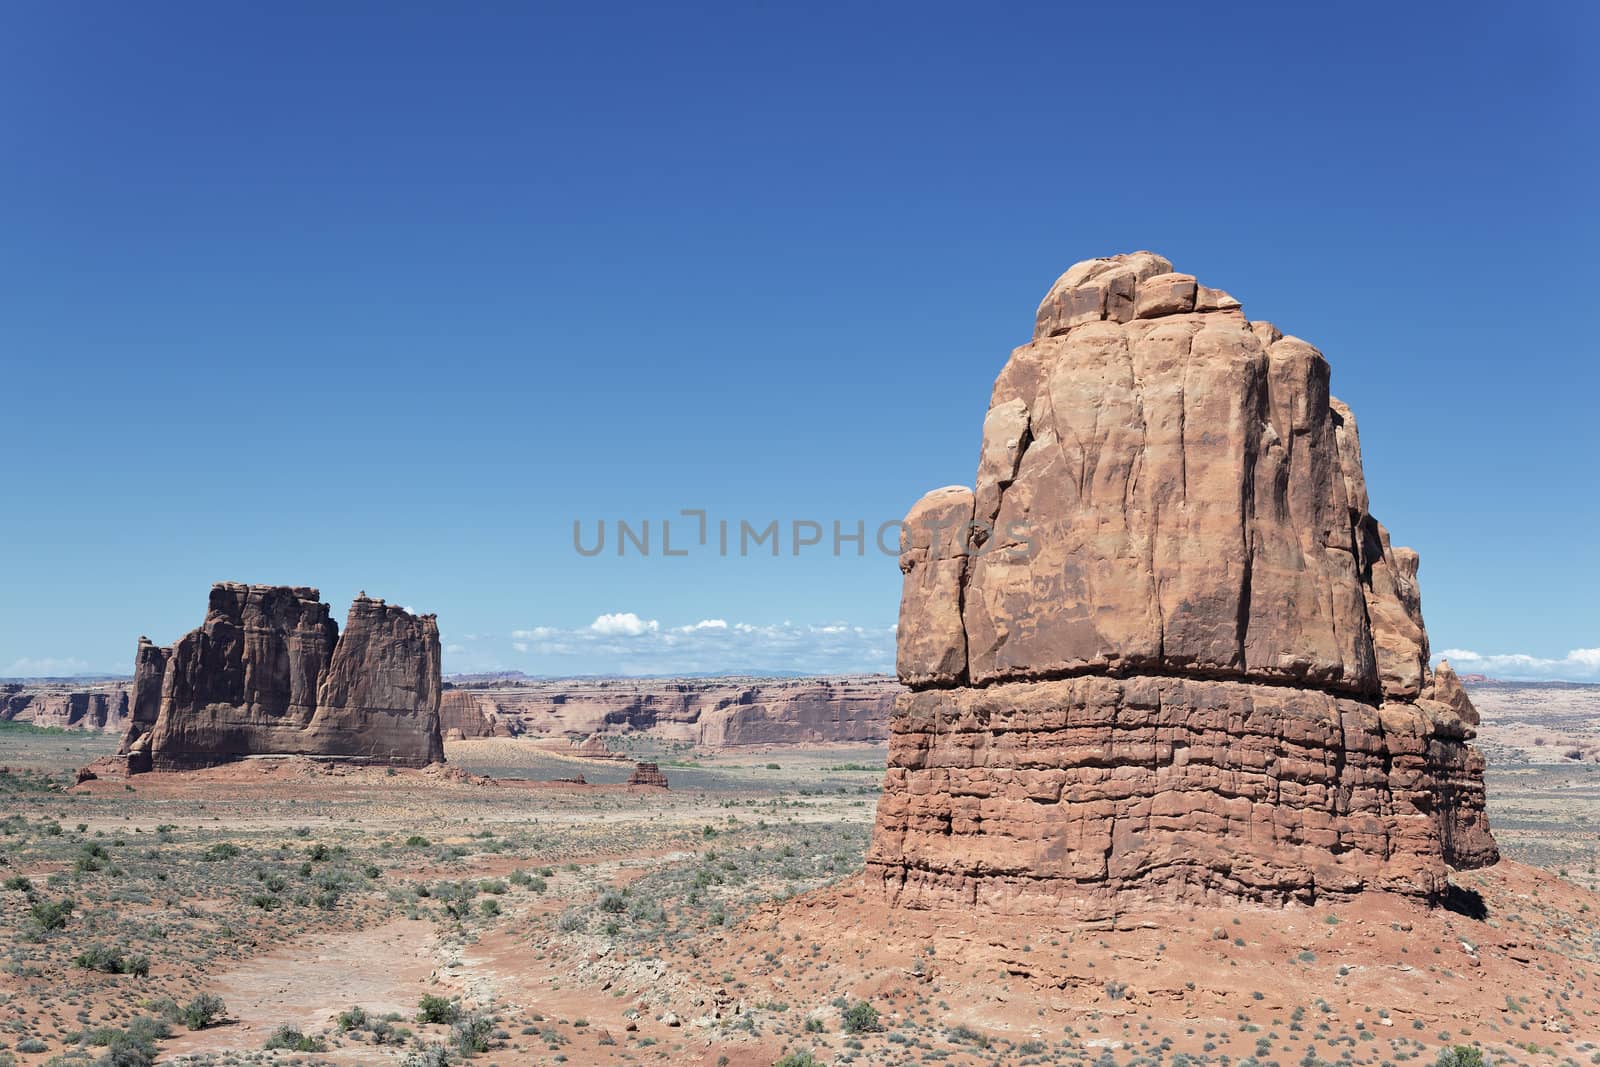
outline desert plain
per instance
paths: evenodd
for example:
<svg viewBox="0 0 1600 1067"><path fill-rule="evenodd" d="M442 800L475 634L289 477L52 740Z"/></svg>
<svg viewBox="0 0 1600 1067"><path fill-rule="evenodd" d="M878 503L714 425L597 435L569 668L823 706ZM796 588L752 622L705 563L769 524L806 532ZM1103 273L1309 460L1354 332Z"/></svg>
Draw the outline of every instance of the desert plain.
<svg viewBox="0 0 1600 1067"><path fill-rule="evenodd" d="M116 735L0 723L0 886L0 1058L27 1064L95 1062L129 1034L153 1034L163 1063L761 1064L788 1063L1397 1064L1478 1050L1486 1062L1580 1064L1600 1059L1600 908L1595 850L1600 842L1600 687L1468 682L1481 716L1491 825L1505 859L1451 878L1462 891L1451 908L1427 908L1379 893L1317 907L1178 909L1094 925L891 907L860 877L887 758L881 743L702 748L641 733L616 738L614 748L661 765L671 788L627 787L632 762L569 756L523 736L449 742L444 766L382 769L288 757L74 784L77 769L116 750Z"/></svg>

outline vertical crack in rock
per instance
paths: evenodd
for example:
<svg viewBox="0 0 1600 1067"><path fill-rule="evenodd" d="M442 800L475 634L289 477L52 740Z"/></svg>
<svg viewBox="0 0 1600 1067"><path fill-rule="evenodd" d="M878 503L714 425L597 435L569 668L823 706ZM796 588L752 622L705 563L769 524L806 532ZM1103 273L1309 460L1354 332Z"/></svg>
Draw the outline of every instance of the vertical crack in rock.
<svg viewBox="0 0 1600 1067"><path fill-rule="evenodd" d="M1391 547L1388 533L1370 514L1354 416L1330 394L1328 363L1312 345L1245 316L1238 301L1147 252L1076 263L1040 302L1033 341L1013 350L992 391L975 491L946 486L914 505L902 536L899 677L910 689L896 700L886 781L868 859L868 877L904 908L975 904L1008 913L1063 912L1100 919L1148 905L1307 902L1381 890L1437 902L1447 890L1448 869L1489 865L1499 857L1484 814L1483 759L1469 744L1477 716L1449 665L1430 672L1414 551ZM956 559L921 526L966 518L1017 534L972 539Z"/></svg>
<svg viewBox="0 0 1600 1067"><path fill-rule="evenodd" d="M218 583L212 587L205 623L164 649L141 637L137 653L131 715L121 748L130 772L203 768L254 755L299 755L341 757L395 765L420 766L444 760L438 719L441 693L440 640L434 615L417 616L362 593L352 604L343 635L314 588Z"/></svg>

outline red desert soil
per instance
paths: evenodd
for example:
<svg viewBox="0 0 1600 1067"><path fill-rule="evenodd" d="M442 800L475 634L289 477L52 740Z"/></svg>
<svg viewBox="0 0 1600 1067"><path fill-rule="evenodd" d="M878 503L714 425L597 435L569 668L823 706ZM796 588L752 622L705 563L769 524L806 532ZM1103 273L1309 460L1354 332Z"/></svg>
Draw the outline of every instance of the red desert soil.
<svg viewBox="0 0 1600 1067"><path fill-rule="evenodd" d="M198 1052L257 1051L276 1026L287 1022L312 1033L337 1013L357 1004L377 1013L412 1013L436 966L431 923L403 919L371 929L347 934L320 934L304 936L214 977L210 987L227 1002L233 1024L182 1034L163 1048L168 1055ZM383 1061L392 1057L381 1054L366 1057L358 1047L341 1052L341 1059Z"/></svg>
<svg viewBox="0 0 1600 1067"><path fill-rule="evenodd" d="M1479 1045L1490 1063L1587 1064L1600 1041L1600 897L1555 873L1510 860L1452 879L1482 897L1483 919L1376 894L1317 908L1178 909L1125 916L1114 929L975 913L894 910L857 875L882 771L882 749L714 758L668 770L672 791L499 783L457 771L386 771L284 760L12 794L4 876L32 879L34 899L76 898L68 925L36 941L22 936L27 908L20 890L0 889L0 941L12 940L0 987L0 1036L25 1067L76 1051L87 1064L103 1051L73 1033L147 1014L153 997L217 993L229 1006L224 1024L192 1032L178 1024L161 1044L163 1063L399 1063L432 1043L450 1043L450 1027L415 1022L420 996L436 993L494 1018L494 1046L466 1062L502 1065L632 1063L760 1065L806 1050L822 1064L1055 1064L1148 1067L1186 1055L1191 1067L1318 1063L1431 1067L1442 1046ZM150 955L150 977L96 974L71 964L93 942ZM413 1033L401 1046L336 1031L334 1016L356 1005ZM327 1042L326 1052L263 1052L268 1036L285 1023ZM1583 793L1572 789L1557 822L1520 807L1502 825L1577 825ZM341 872L349 884L332 908L300 901L324 874ZM864 999L879 1013L880 1028L847 1034L842 1010ZM37 1034L48 1050L17 1055L17 1044ZM517 741L496 744L496 764L517 754ZM236 858L206 859L223 842L238 846ZM1557 768L1587 782L1588 764ZM82 863L100 845L103 867Z"/></svg>
<svg viewBox="0 0 1600 1067"><path fill-rule="evenodd" d="M1507 861L1457 878L1481 896L1488 915L1483 921L1387 895L1367 894L1335 907L1174 911L1126 915L1111 930L974 914L916 912L886 908L854 882L818 891L786 905L770 907L743 931L760 945L795 939L823 944L821 959L857 975L854 993L914 1015L919 995L932 988L951 1008L942 1022L997 1034L1048 1041L1070 1026L1086 1047L1134 1047L1151 1033L1171 1038L1173 1051L1201 1052L1210 1033L1216 1050L1240 1057L1251 1054L1258 1037L1273 1028L1298 1052L1301 1041L1325 1044L1336 1034L1415 1038L1429 1045L1476 1042L1522 1062L1527 1042L1567 1054L1600 1037L1600 977L1595 970L1598 897L1537 868ZM1298 1006L1308 1008L1299 1028L1283 1025ZM1287 1062L1290 1052L1275 1040L1272 1058Z"/></svg>

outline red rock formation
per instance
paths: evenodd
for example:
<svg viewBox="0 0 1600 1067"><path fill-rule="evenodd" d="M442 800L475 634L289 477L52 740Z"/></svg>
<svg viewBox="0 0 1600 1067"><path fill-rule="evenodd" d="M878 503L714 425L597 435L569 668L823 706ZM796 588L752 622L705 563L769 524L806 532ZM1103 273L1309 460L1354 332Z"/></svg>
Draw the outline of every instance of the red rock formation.
<svg viewBox="0 0 1600 1067"><path fill-rule="evenodd" d="M659 768L658 764L653 762L638 762L635 767L626 784L632 786L656 787L665 789L669 788L668 781L665 775Z"/></svg>
<svg viewBox="0 0 1600 1067"><path fill-rule="evenodd" d="M579 744L572 746L569 754L583 758L625 761L629 759L626 754L612 751L603 738L599 735L592 735Z"/></svg>
<svg viewBox="0 0 1600 1067"><path fill-rule="evenodd" d="M288 754L344 757L411 766L441 761L439 639L434 616L416 616L363 594L352 604L343 636L314 589L220 583L213 587L205 623L165 650L141 639L136 664L132 717L123 747L131 770L173 770L214 765L249 755Z"/></svg>
<svg viewBox="0 0 1600 1067"><path fill-rule="evenodd" d="M514 719L503 719L490 701L478 692L450 687L443 692L440 705L441 729L447 734L456 733L455 739L510 737L520 732L520 723Z"/></svg>
<svg viewBox="0 0 1600 1067"><path fill-rule="evenodd" d="M1164 900L1285 902L1380 888L1436 900L1446 888L1446 866L1483 866L1498 857L1483 814L1483 760L1470 746L1470 704L1447 666L1430 674L1414 551L1391 548L1388 533L1369 513L1354 418L1328 391L1328 364L1312 346L1244 316L1237 302L1146 252L1074 265L1040 304L1034 341L1016 350L997 379L984 427L976 489L938 489L912 507L902 541L898 673L915 691L900 698L892 724L889 768L867 869L903 905L978 904L1007 911L1062 910L1098 917Z"/></svg>
<svg viewBox="0 0 1600 1067"><path fill-rule="evenodd" d="M448 702L477 702L478 711L454 710L448 720L467 737L481 736L485 720L512 735L586 737L596 734L643 732L667 740L710 747L881 741L888 737L888 714L901 687L891 678L863 676L793 679L567 679L461 685L445 694Z"/></svg>
<svg viewBox="0 0 1600 1067"><path fill-rule="evenodd" d="M150 769L148 744L140 742L154 726L159 716L164 678L171 650L154 644L141 634L137 648L129 722L117 754L128 758L130 772L141 773Z"/></svg>
<svg viewBox="0 0 1600 1067"><path fill-rule="evenodd" d="M38 727L110 732L124 730L129 718L129 692L126 683L112 683L87 687L80 684L46 683L12 683L0 687L0 721L26 721Z"/></svg>

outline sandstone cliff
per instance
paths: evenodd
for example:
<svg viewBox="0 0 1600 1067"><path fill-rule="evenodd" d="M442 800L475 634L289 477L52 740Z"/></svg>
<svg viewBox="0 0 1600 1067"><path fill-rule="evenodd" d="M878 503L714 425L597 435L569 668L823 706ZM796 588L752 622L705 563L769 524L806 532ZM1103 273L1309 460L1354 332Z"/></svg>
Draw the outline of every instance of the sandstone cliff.
<svg viewBox="0 0 1600 1067"><path fill-rule="evenodd" d="M441 730L448 738L455 739L506 737L516 736L522 729L520 720L515 717L502 718L499 707L487 692L450 688L442 693L440 707Z"/></svg>
<svg viewBox="0 0 1600 1067"><path fill-rule="evenodd" d="M1329 392L1329 365L1313 346L1245 317L1238 302L1147 252L1075 264L1044 297L1032 342L1015 350L996 381L983 430L975 490L949 486L913 506L902 539L898 674L914 691L900 698L867 872L904 904L975 903L1006 910L1064 909L1098 917L1161 900L1286 902L1379 888L1434 899L1446 890L1446 868L1485 865L1498 857L1484 817L1483 760L1468 744L1475 715L1452 671L1430 673L1414 551L1397 547L1369 511L1355 419Z"/></svg>
<svg viewBox="0 0 1600 1067"><path fill-rule="evenodd" d="M901 687L890 678L862 676L794 679L561 679L510 684L476 683L447 691L441 707L445 730L459 729L463 737L534 735L580 737L640 731L667 740L708 747L839 742L879 742L888 736L889 712Z"/></svg>
<svg viewBox="0 0 1600 1067"><path fill-rule="evenodd" d="M142 639L137 653L131 718L123 746L131 770L173 770L209 766L252 755L287 754L346 757L415 767L443 760L439 729L440 649L435 617L417 616L364 594L353 601L343 635L315 589L219 583L213 587L205 623L165 650Z"/></svg>
<svg viewBox="0 0 1600 1067"><path fill-rule="evenodd" d="M155 725L160 711L164 678L172 650L154 644L141 634L136 651L135 669L130 706L130 719L118 753L126 756Z"/></svg>
<svg viewBox="0 0 1600 1067"><path fill-rule="evenodd" d="M123 730L128 722L130 699L129 688L124 682L89 686L54 683L10 683L0 686L0 721L22 721L41 727L111 732Z"/></svg>

